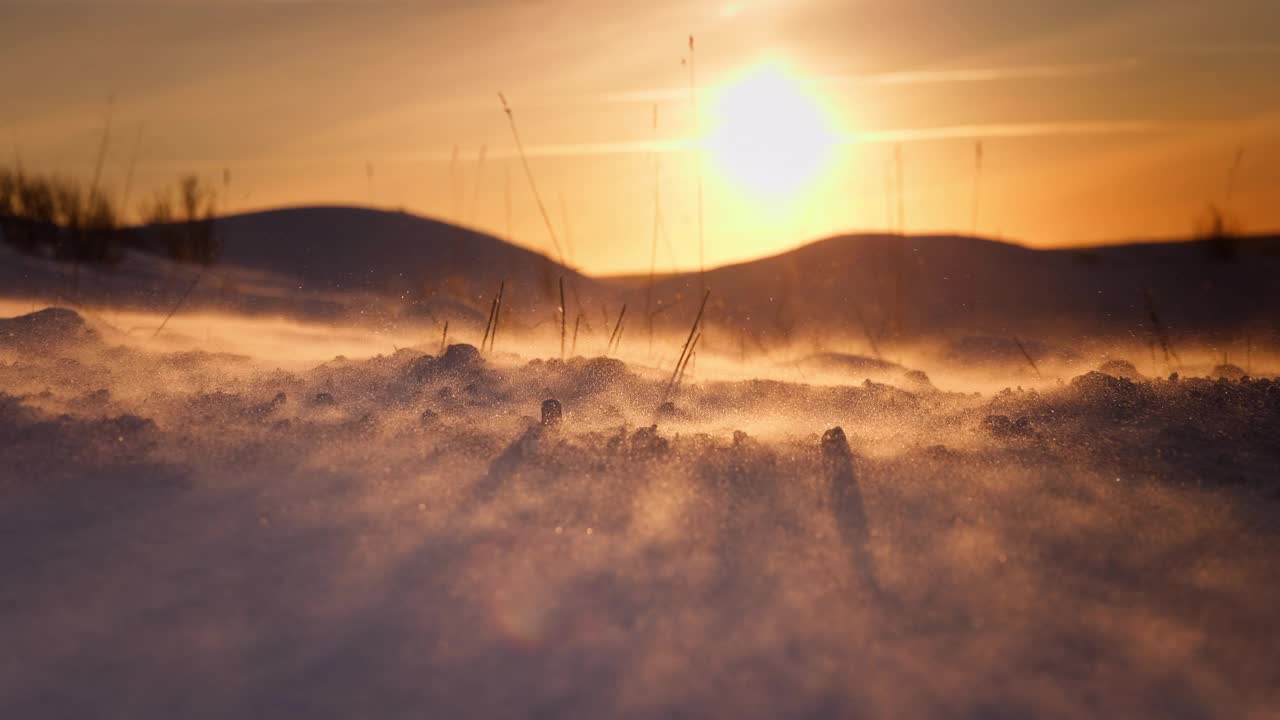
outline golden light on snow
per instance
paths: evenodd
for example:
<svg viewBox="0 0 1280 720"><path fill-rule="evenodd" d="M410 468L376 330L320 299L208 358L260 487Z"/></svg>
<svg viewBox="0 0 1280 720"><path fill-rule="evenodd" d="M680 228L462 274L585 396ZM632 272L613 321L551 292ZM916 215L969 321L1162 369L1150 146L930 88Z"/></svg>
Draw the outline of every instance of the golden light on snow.
<svg viewBox="0 0 1280 720"><path fill-rule="evenodd" d="M827 111L801 80L780 63L768 63L755 68L725 87L714 98L712 128L705 145L719 169L745 189L767 197L791 195L807 189L826 166L836 142Z"/></svg>

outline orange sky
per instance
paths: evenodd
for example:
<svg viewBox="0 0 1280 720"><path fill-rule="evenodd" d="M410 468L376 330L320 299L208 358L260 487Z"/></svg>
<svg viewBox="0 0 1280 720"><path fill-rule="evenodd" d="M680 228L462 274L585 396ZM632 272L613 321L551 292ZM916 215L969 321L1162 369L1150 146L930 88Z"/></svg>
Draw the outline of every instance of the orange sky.
<svg viewBox="0 0 1280 720"><path fill-rule="evenodd" d="M1070 3L1030 0L740 0L733 2L464 1L172 0L164 3L115 0L0 0L0 139L28 169L89 177L102 133L109 94L116 95L105 180L120 192L141 126L133 200L191 170L218 182L229 168L228 210L315 203L370 204L434 215L506 236L505 173L510 171L513 239L554 256L495 93L503 90L514 109L540 191L572 264L594 273L647 271L652 239L655 147L665 231L659 269L698 267L696 165L689 139L713 134L718 90L764 62L777 63L814 101L837 137L817 174L784 197L752 193L728 165L703 155L705 262L710 266L777 252L826 234L883 229L898 221L894 150L901 152L902 215L908 232L973 230L975 140L984 142L977 231L1042 246L1188 234L1208 203L1227 204L1246 230L1280 229L1280 3L1257 0L1081 0ZM695 129L687 89L687 35L695 34L701 124ZM1228 203L1228 176L1239 149L1244 149ZM658 143L651 127L654 104L659 113Z"/></svg>

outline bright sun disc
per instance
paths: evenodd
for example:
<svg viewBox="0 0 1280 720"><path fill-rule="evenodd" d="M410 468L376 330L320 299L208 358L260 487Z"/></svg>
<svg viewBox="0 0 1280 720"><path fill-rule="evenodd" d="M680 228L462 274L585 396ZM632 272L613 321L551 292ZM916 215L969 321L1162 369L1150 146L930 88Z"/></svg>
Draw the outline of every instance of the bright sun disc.
<svg viewBox="0 0 1280 720"><path fill-rule="evenodd" d="M821 172L830 156L835 139L824 111L812 96L779 66L767 65L753 71L723 90L715 100L715 125L705 145L722 171L750 190L772 197L792 194L802 189Z"/></svg>

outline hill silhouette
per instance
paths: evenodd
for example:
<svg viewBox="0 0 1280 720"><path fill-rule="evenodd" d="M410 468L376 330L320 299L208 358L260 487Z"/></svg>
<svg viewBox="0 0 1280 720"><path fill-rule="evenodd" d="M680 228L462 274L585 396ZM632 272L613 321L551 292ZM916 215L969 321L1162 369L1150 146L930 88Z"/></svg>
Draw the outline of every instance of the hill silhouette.
<svg viewBox="0 0 1280 720"><path fill-rule="evenodd" d="M1044 250L967 236L844 235L823 239L778 255L696 273L659 276L652 292L635 276L614 279L587 277L538 253L483 233L406 213L349 207L317 206L261 211L216 219L219 259L208 271L164 258L164 226L136 228L133 252L113 268L84 269L78 288L81 301L166 308L196 275L205 272L189 300L190 306L361 320L399 318L483 324L491 298L503 280L517 326L534 327L554 322L559 308L558 281L564 276L571 317L580 310L593 322L627 302L632 338L651 323L663 332L687 328L704 286L712 290L707 345L776 344L790 340L844 337L876 341L937 337L1024 337L1063 340L1085 336L1132 336L1149 332L1153 308L1171 333L1211 340L1247 332L1260 338L1280 332L1273 309L1280 305L1280 237L1269 236ZM0 271L5 296L38 297L69 292L69 269L51 260L22 256L8 250Z"/></svg>
<svg viewBox="0 0 1280 720"><path fill-rule="evenodd" d="M489 300L505 280L507 294L523 311L543 317L558 307L558 280L563 276L570 293L599 293L594 281L542 255L483 233L411 214L353 207L315 206L271 210L222 217L213 222L219 252L209 268L172 262L166 255L165 240L176 226L145 226L133 229L131 244L135 252L110 269L82 268L87 277L80 285L81 301L147 306L168 301L189 275L206 273L188 301L194 306L215 306L224 309L277 312L298 316L334 316L365 315L380 299L393 303L398 313L442 319L484 320ZM10 251L2 272L7 295L40 295L69 292L66 268L45 259L22 256Z"/></svg>
<svg viewBox="0 0 1280 720"><path fill-rule="evenodd" d="M779 255L709 270L702 279L696 272L661 278L654 289L655 304L679 302L698 295L703 283L713 291L712 304L718 323L772 339L840 333L878 338L950 335L1016 334L1068 338L1074 335L1126 334L1148 325L1151 306L1176 332L1210 338L1250 330L1273 334L1280 331L1273 309L1280 305L1280 236L1263 236L1224 240L1175 241L1047 250L964 236L844 235L821 240ZM631 301L644 304L647 291L624 279Z"/></svg>

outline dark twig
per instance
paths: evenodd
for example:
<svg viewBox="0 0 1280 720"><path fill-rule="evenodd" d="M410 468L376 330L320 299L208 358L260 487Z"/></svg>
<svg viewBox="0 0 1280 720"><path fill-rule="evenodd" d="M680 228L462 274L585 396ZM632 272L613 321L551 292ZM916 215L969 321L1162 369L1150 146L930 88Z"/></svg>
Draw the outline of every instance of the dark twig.
<svg viewBox="0 0 1280 720"><path fill-rule="evenodd" d="M493 318L493 322L492 331L489 338L489 351L493 352L495 348L499 324L502 310L505 291L505 280L501 280L499 292L496 298L496 306Z"/></svg>
<svg viewBox="0 0 1280 720"><path fill-rule="evenodd" d="M1152 295L1149 291L1145 291L1144 296L1149 317L1151 321L1152 331L1163 351L1166 367L1170 366L1170 356L1181 367L1181 361L1172 347L1166 330L1158 315Z"/></svg>
<svg viewBox="0 0 1280 720"><path fill-rule="evenodd" d="M565 357L565 348L566 340L567 320L566 316L567 310L565 298L564 281L563 275L559 280L560 305L561 325L561 331L560 354L562 361Z"/></svg>
<svg viewBox="0 0 1280 720"><path fill-rule="evenodd" d="M688 353L696 335L703 316L710 293L710 289L706 289L700 308L696 316L688 337L683 347L667 389L668 396L676 385L678 377L685 361Z"/></svg>
<svg viewBox="0 0 1280 720"><path fill-rule="evenodd" d="M702 336L700 332L693 340L690 346L689 351L685 358L683 363L679 369L679 373L675 385L676 390L680 387L688 367L696 353L695 352L696 347Z"/></svg>
<svg viewBox="0 0 1280 720"><path fill-rule="evenodd" d="M515 143L526 175L534 195L535 200L561 265L565 265L565 257L544 203L538 190L519 135L512 111L503 93L498 93L501 102L508 119Z"/></svg>
<svg viewBox="0 0 1280 720"><path fill-rule="evenodd" d="M496 312L497 304L497 297L495 296L491 301L490 310L486 320L486 324L480 348L482 353L487 345Z"/></svg>
<svg viewBox="0 0 1280 720"><path fill-rule="evenodd" d="M697 188L697 206L699 253L699 276L702 287L706 289L705 264L703 168L702 170L703 152L700 145L695 155L696 182ZM695 137L700 136L697 90L697 84L694 35L690 35L688 41L689 54L688 59L690 99L691 102Z"/></svg>
<svg viewBox="0 0 1280 720"><path fill-rule="evenodd" d="M1020 339L1016 335L1013 339L1023 356L1036 374L1038 378L1043 379L1043 376L1037 365Z"/></svg>
<svg viewBox="0 0 1280 720"><path fill-rule="evenodd" d="M625 302L622 307L617 321L608 341L605 354L606 356L614 350L616 344L620 342L621 332L627 308Z"/></svg>
<svg viewBox="0 0 1280 720"><path fill-rule="evenodd" d="M176 303L171 309L153 335L152 339L158 336L166 326L169 320L174 316L202 278L204 272L202 268L196 275L186 290Z"/></svg>

